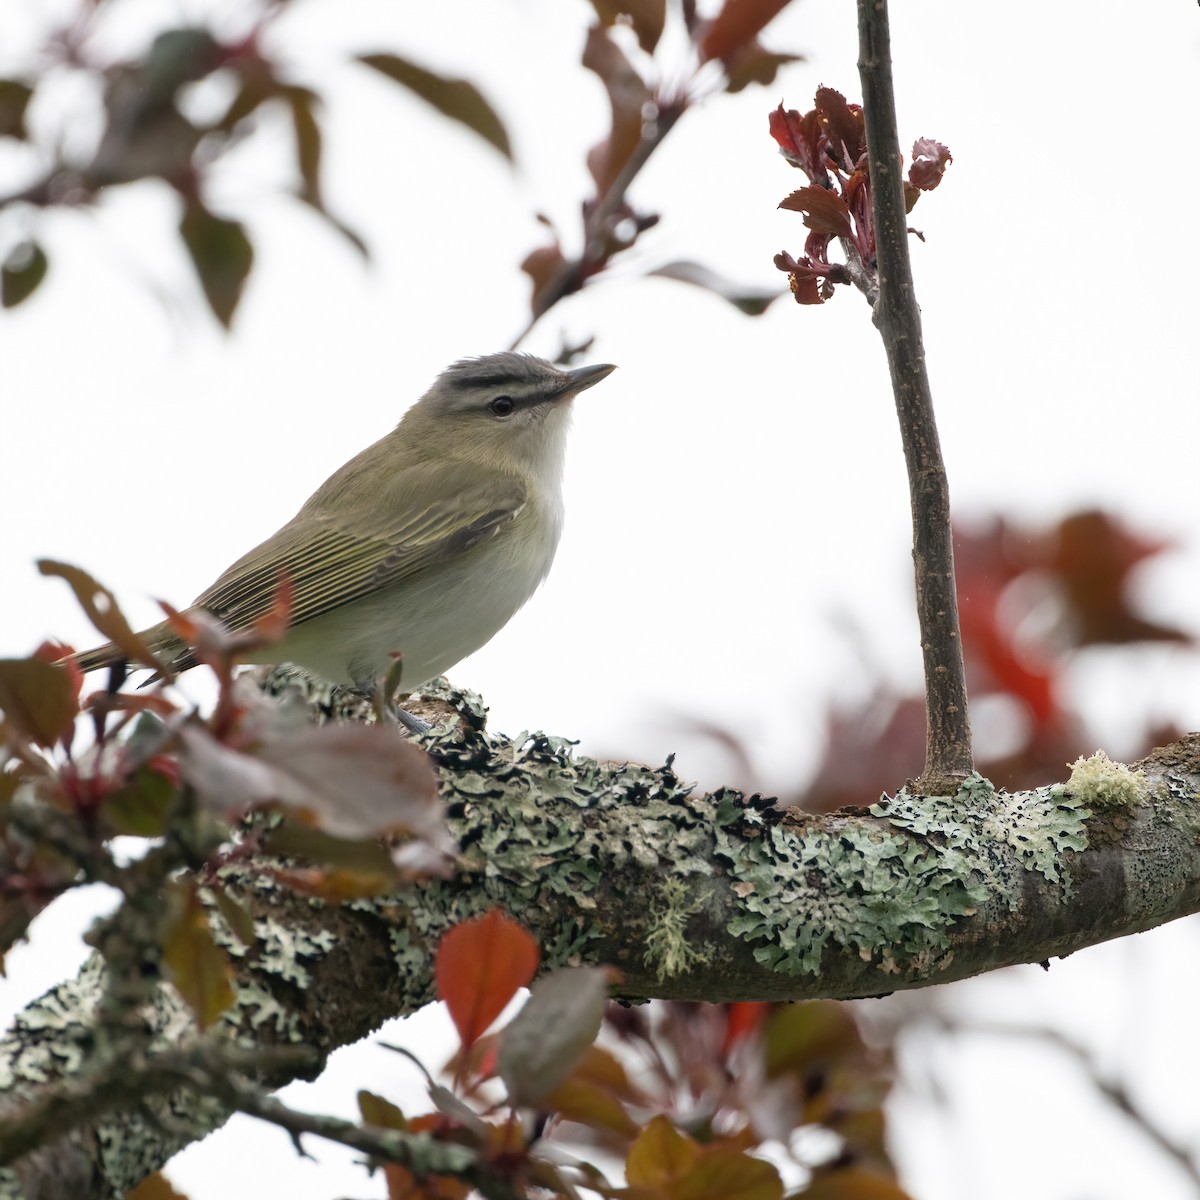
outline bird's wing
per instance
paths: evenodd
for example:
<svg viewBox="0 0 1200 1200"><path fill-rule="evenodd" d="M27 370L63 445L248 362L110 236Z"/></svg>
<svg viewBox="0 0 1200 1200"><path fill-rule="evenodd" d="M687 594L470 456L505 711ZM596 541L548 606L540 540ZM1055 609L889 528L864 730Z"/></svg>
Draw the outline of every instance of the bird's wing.
<svg viewBox="0 0 1200 1200"><path fill-rule="evenodd" d="M338 489L343 508L357 509L357 515L349 518L335 514L323 488L291 522L232 566L194 602L196 607L208 609L233 631L245 630L271 609L282 577L287 576L293 588L292 624L310 620L405 579L493 537L516 518L526 502L526 488L517 477L455 464L421 464L393 474L370 495L361 488ZM347 505L346 489L363 492Z"/></svg>

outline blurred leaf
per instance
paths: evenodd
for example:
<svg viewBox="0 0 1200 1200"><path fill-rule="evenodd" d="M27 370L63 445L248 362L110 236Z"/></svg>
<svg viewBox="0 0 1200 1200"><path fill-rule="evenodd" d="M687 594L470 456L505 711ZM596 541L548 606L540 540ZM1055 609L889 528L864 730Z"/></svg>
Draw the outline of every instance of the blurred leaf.
<svg viewBox="0 0 1200 1200"><path fill-rule="evenodd" d="M726 91L733 93L739 92L751 84L766 86L773 84L780 68L788 64L805 60L803 55L768 51L755 39L739 51L726 65Z"/></svg>
<svg viewBox="0 0 1200 1200"><path fill-rule="evenodd" d="M445 116L464 125L483 138L511 161L512 153L508 135L502 122L488 102L473 84L465 80L440 76L410 61L389 53L361 55L358 60L414 93Z"/></svg>
<svg viewBox="0 0 1200 1200"><path fill-rule="evenodd" d="M14 308L30 297L42 282L48 272L48 258L40 245L31 241L24 241L15 246L8 255L0 269L0 304L5 308Z"/></svg>
<svg viewBox="0 0 1200 1200"><path fill-rule="evenodd" d="M79 709L73 682L65 669L37 659L0 659L0 708L9 724L35 743L47 749L53 746L72 729Z"/></svg>
<svg viewBox="0 0 1200 1200"><path fill-rule="evenodd" d="M727 301L748 316L760 316L776 300L788 293L781 290L760 289L736 284L699 263L688 261L676 261L657 268L647 274L688 283L714 293Z"/></svg>
<svg viewBox="0 0 1200 1200"><path fill-rule="evenodd" d="M210 885L210 891L218 909L230 931L244 947L249 947L256 942L256 934L253 919L243 905L230 894L223 885Z"/></svg>
<svg viewBox="0 0 1200 1200"><path fill-rule="evenodd" d="M315 116L317 97L310 89L298 86L288 86L282 89L282 94L290 109L296 146L297 167L302 183L302 198L319 211L323 210L320 182L320 171L322 152L322 142L321 131Z"/></svg>
<svg viewBox="0 0 1200 1200"><path fill-rule="evenodd" d="M725 1006L725 1028L721 1044L721 1055L726 1056L740 1042L759 1033L772 1011L772 1005L768 1002L752 1002L745 1001L731 1003Z"/></svg>
<svg viewBox="0 0 1200 1200"><path fill-rule="evenodd" d="M508 1090L509 1101L515 1105L539 1103L563 1081L599 1034L608 997L608 971L603 968L579 968L563 968L539 980L532 988L528 1001L501 1035L496 1067Z"/></svg>
<svg viewBox="0 0 1200 1200"><path fill-rule="evenodd" d="M672 1200L782 1200L783 1186L778 1170L774 1165L729 1146L711 1145L704 1148L697 1160L672 1191Z"/></svg>
<svg viewBox="0 0 1200 1200"><path fill-rule="evenodd" d="M1192 642L1189 633L1144 617L1132 608L1128 577L1141 562L1171 548L1171 542L1137 535L1109 514L1098 509L1070 514L1044 540L1039 564L1056 576L1064 591L1071 612L1067 624L1073 645L1122 644L1140 641Z"/></svg>
<svg viewBox="0 0 1200 1200"><path fill-rule="evenodd" d="M187 1200L186 1194L179 1192L161 1172L156 1172L144 1179L131 1190L124 1193L124 1200Z"/></svg>
<svg viewBox="0 0 1200 1200"><path fill-rule="evenodd" d="M556 277L567 261L556 240L554 244L537 248L530 252L521 264L521 270L529 276L533 285L531 300L531 306L534 313L542 311L540 304L550 284Z"/></svg>
<svg viewBox="0 0 1200 1200"><path fill-rule="evenodd" d="M222 325L229 328L253 263L253 247L242 225L238 222L216 216L194 198L189 198L180 225L180 234L191 257L210 308Z"/></svg>
<svg viewBox="0 0 1200 1200"><path fill-rule="evenodd" d="M911 1200L909 1194L891 1177L862 1167L849 1166L817 1173L805 1189L796 1195L795 1200L872 1200Z"/></svg>
<svg viewBox="0 0 1200 1200"><path fill-rule="evenodd" d="M225 953L215 942L207 914L200 902L197 887L191 880L170 885L166 899L169 913L163 932L163 962L168 978L186 1002L201 1029L207 1028L229 1008L235 998L231 966Z"/></svg>
<svg viewBox="0 0 1200 1200"><path fill-rule="evenodd" d="M795 1073L803 1077L817 1070L827 1068L831 1062L860 1052L862 1045L859 1028L847 1009L836 1001L810 1001L779 1007L770 1017L765 1030L764 1058L767 1077L773 1078L786 1073Z"/></svg>
<svg viewBox="0 0 1200 1200"><path fill-rule="evenodd" d="M426 754L385 727L357 725L307 727L298 731L275 733L259 742L254 754L242 753L220 743L201 724L193 723L181 729L180 771L208 807L222 813L239 813L256 804L282 804L297 820L310 821L335 837L352 839L402 833L420 837L448 854L453 848L438 795L436 779Z"/></svg>
<svg viewBox="0 0 1200 1200"><path fill-rule="evenodd" d="M123 785L104 797L101 813L114 834L143 837L158 837L166 832L169 818L178 790L175 782L147 764L142 764Z"/></svg>
<svg viewBox="0 0 1200 1200"><path fill-rule="evenodd" d="M699 45L701 61L718 59L724 62L730 61L753 40L764 27L787 6L790 0L726 0L715 17L704 26Z"/></svg>
<svg viewBox="0 0 1200 1200"><path fill-rule="evenodd" d="M349 242L354 249L367 261L371 258L370 250L364 238L355 230L343 221L332 214L324 207L315 205L306 197L300 195L299 199L310 206L338 233Z"/></svg>
<svg viewBox="0 0 1200 1200"><path fill-rule="evenodd" d="M604 196L641 142L645 109L650 100L650 94L644 82L621 49L608 36L603 27L596 25L589 28L582 61L584 66L599 76L607 91L611 110L611 126L609 135L588 152L587 163L596 185L598 196Z"/></svg>
<svg viewBox="0 0 1200 1200"><path fill-rule="evenodd" d="M700 1147L695 1141L678 1131L666 1116L659 1114L650 1121L632 1146L626 1161L626 1176L630 1186L667 1189L685 1176L699 1157Z"/></svg>
<svg viewBox="0 0 1200 1200"><path fill-rule="evenodd" d="M484 916L459 923L443 936L436 952L435 976L438 995L446 1004L464 1047L470 1047L501 1013L520 987L528 985L537 969L540 953L537 943L525 929L498 910L492 910Z"/></svg>
<svg viewBox="0 0 1200 1200"><path fill-rule="evenodd" d="M409 1130L409 1123L399 1108L389 1101L367 1090L358 1090L357 1101L361 1117L363 1121L378 1128L405 1131Z"/></svg>
<svg viewBox="0 0 1200 1200"><path fill-rule="evenodd" d="M263 847L269 854L307 859L323 866L362 874L394 877L389 851L376 837L360 838L345 838L335 837L322 829L286 819L264 834Z"/></svg>
<svg viewBox="0 0 1200 1200"><path fill-rule="evenodd" d="M595 1129L606 1130L628 1137L634 1136L641 1126L629 1114L625 1104L644 1105L647 1099L630 1081L623 1066L608 1050L592 1044L571 1073L544 1099L545 1107L563 1118Z"/></svg>
<svg viewBox="0 0 1200 1200"><path fill-rule="evenodd" d="M649 54L653 52L663 32L666 16L666 0L592 0L592 6L601 24L607 27L614 25L621 16L628 18L642 50Z"/></svg>
<svg viewBox="0 0 1200 1200"><path fill-rule="evenodd" d="M47 559L39 559L37 565L40 573L45 576L62 578L67 582L96 630L115 645L126 659L159 670L163 669L144 640L130 626L120 610L112 593L100 584L89 573L71 565Z"/></svg>
<svg viewBox="0 0 1200 1200"><path fill-rule="evenodd" d="M26 109L33 94L33 88L20 81L8 79L0 79L0 137L11 137L24 140L27 135L25 120Z"/></svg>

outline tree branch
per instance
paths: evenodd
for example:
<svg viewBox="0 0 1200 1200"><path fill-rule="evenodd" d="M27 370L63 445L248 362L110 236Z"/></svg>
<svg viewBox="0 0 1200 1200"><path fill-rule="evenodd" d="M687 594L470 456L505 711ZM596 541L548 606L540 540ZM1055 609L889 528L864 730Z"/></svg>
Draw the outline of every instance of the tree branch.
<svg viewBox="0 0 1200 1200"><path fill-rule="evenodd" d="M925 791L948 794L974 770L954 570L948 483L936 427L908 249L908 234L892 75L887 0L858 0L860 67L878 273L878 297L873 316L886 348L909 478L917 604L925 676L927 729L925 769L916 786Z"/></svg>
<svg viewBox="0 0 1200 1200"><path fill-rule="evenodd" d="M232 935L223 939L234 961L239 991L224 1026L241 1045L311 1047L316 1060L433 998L433 954L445 930L499 905L528 926L542 944L545 968L580 960L620 967L623 996L723 1000L869 996L961 978L1014 963L1037 962L1200 910L1200 733L1156 752L1132 770L1099 756L1080 762L1067 783L1009 795L975 776L951 798L900 793L871 806L818 815L796 812L726 789L698 796L669 769L600 763L571 754L570 743L538 734L518 742L485 733L479 699L454 693L461 722L440 724L425 742L437 764L463 864L456 878L371 902L320 904L281 885L251 861L237 860L222 870L223 884L253 916L257 942L248 950ZM73 1177L107 1181L77 1196L117 1194L229 1116L229 1104L173 1099L164 1105L145 1099L135 1111L91 1119L51 1155L56 1170L75 1163ZM85 1070L105 974L97 959L78 978L55 989L21 1015L0 1048L0 1077L12 1081L11 1102L28 1104ZM164 985L143 1020L164 1046L190 1029L190 1019L175 993ZM0 1171L0 1195L35 1195L27 1181L25 1193Z"/></svg>

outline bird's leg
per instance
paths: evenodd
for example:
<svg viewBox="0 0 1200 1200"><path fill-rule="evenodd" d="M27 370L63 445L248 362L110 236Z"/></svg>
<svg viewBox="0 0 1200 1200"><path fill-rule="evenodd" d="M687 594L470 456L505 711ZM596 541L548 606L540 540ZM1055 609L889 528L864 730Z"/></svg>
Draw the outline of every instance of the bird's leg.
<svg viewBox="0 0 1200 1200"><path fill-rule="evenodd" d="M398 668L395 681L392 677L392 672L381 682L373 679L356 685L356 689L369 697L375 710L378 719L403 727L410 735L420 735L430 731L431 726L400 707L395 700L396 691L393 683L398 682Z"/></svg>
<svg viewBox="0 0 1200 1200"><path fill-rule="evenodd" d="M390 715L411 734L415 735L427 733L432 729L429 724L409 713L392 700L387 703L386 708Z"/></svg>

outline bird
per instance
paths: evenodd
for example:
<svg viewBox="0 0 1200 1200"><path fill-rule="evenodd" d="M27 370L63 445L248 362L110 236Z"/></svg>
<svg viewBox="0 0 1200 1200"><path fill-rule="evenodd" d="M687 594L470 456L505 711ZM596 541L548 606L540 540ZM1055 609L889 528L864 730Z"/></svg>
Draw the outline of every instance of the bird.
<svg viewBox="0 0 1200 1200"><path fill-rule="evenodd" d="M246 631L273 608L281 579L289 580L293 594L290 624L282 640L247 651L242 661L259 664L290 663L333 684L346 685L369 696L400 653L402 692L414 691L487 643L529 599L551 568L563 524L562 474L573 398L617 369L609 363L566 369L526 353L505 352L458 360L449 366L390 432L335 471L278 531L230 565L187 609L208 612L233 633ZM196 655L165 621L140 633L157 658L175 674L196 666ZM124 665L124 653L112 642L72 656L83 672Z"/></svg>

